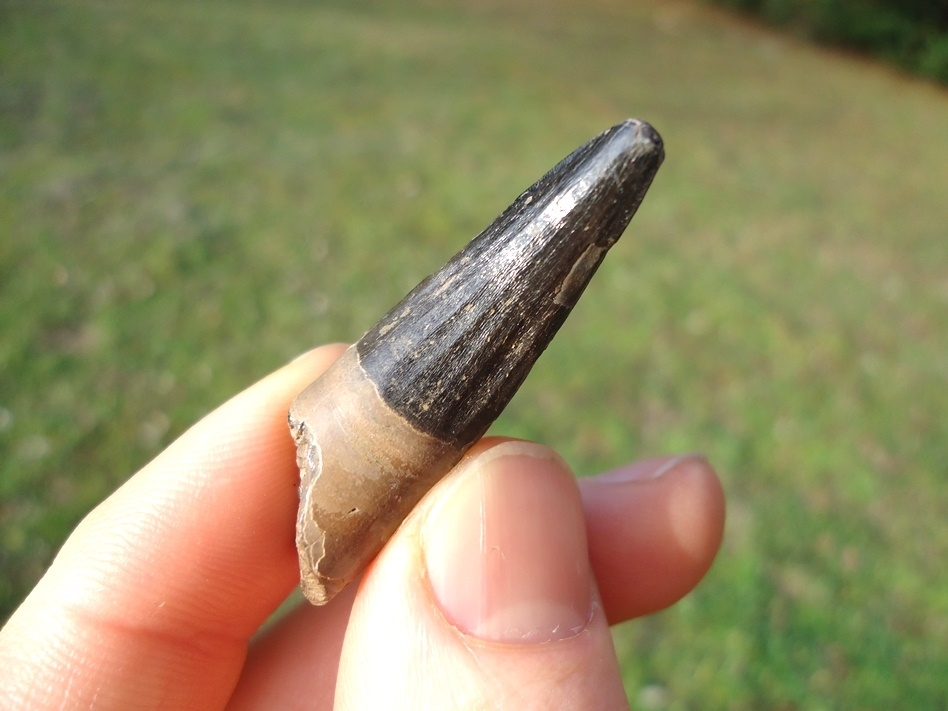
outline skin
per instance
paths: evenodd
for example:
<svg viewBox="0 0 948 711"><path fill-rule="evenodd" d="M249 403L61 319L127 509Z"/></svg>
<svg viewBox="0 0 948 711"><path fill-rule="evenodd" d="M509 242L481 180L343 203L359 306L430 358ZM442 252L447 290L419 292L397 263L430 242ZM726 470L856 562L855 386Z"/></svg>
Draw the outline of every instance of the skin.
<svg viewBox="0 0 948 711"><path fill-rule="evenodd" d="M711 565L723 535L724 501L721 485L708 463L700 457L649 459L597 477L575 480L557 456L539 445L484 439L427 495L361 579L324 608L301 605L261 633L260 626L299 583L293 527L297 505L295 449L286 429L286 410L294 395L341 354L343 346L326 346L310 352L233 398L194 426L81 522L36 588L0 632L0 695L7 708L199 709L236 708L413 708L609 709L627 707L608 626L667 607L694 587ZM478 509L476 481L492 481L498 501L509 503L505 486L517 484L510 496L539 501L534 528L499 527L500 544L537 551L548 531L542 508L565 512L556 531L566 542L587 540L588 552L568 574L591 605L585 627L555 641L496 640L497 629L471 624L457 585L465 568L451 565L453 538L469 535L458 521ZM499 465L513 470L524 464L529 476L495 476Z"/></svg>

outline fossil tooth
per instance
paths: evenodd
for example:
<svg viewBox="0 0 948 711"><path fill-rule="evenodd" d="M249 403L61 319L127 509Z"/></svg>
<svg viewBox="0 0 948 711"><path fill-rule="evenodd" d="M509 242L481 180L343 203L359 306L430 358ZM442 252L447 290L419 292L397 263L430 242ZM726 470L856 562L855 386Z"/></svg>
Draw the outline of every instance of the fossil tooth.
<svg viewBox="0 0 948 711"><path fill-rule="evenodd" d="M303 592L313 604L325 604L364 569L415 505L485 432L505 407L566 318L608 250L622 234L642 200L664 157L662 139L649 124L631 119L614 126L574 151L522 194L497 219L438 271L421 282L320 377L295 397L288 422L297 445L301 477L297 537Z"/></svg>

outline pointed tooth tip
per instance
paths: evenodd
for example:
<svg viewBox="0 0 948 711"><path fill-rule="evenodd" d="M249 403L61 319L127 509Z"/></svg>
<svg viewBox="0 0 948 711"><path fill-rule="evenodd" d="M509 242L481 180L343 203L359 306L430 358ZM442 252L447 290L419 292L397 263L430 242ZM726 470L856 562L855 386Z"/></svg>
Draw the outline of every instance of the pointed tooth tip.
<svg viewBox="0 0 948 711"><path fill-rule="evenodd" d="M630 148L634 147L641 151L652 152L664 154L664 147L663 140L655 128L647 122L639 119L627 118L612 129L616 134L625 136L629 143Z"/></svg>

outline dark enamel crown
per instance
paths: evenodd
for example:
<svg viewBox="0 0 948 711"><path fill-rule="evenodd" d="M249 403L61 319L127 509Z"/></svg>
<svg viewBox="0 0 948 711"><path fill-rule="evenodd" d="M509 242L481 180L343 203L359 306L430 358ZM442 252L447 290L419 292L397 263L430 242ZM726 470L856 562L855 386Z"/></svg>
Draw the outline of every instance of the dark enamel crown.
<svg viewBox="0 0 948 711"><path fill-rule="evenodd" d="M356 345L361 364L385 401L417 429L451 443L467 446L482 435L505 407L570 312L608 250L617 241L634 215L664 158L663 142L648 123L627 119L574 151L516 199L496 220L438 271L423 281L381 319Z"/></svg>

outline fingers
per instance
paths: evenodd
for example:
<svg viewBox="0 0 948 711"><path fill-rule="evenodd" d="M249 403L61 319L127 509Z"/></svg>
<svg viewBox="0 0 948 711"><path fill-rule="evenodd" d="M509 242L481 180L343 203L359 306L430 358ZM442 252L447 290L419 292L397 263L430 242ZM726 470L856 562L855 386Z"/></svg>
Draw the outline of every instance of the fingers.
<svg viewBox="0 0 948 711"><path fill-rule="evenodd" d="M702 456L689 456L646 460L598 476L580 480L589 539L589 552L608 618L612 624L651 613L671 605L690 591L710 568L721 542L725 518L725 501L722 487L712 468Z"/></svg>
<svg viewBox="0 0 948 711"><path fill-rule="evenodd" d="M710 566L720 541L724 511L720 484L703 459L651 460L581 482L582 501L569 470L548 450L528 443L484 441L421 503L367 574L357 597L354 588L325 608L302 607L258 640L232 702L237 706L305 703L329 707L341 648L338 697L341 704L392 707L392 698L419 708L470 704L554 707L562 700L583 698L590 708L625 707L607 624L668 606L689 590ZM105 707L211 708L226 702L238 679L249 637L299 580L293 533L299 477L284 418L291 398L340 354L341 346L311 352L230 401L199 423L89 516L74 533L43 580L0 633L0 697L24 707L98 704ZM350 607L358 599L347 636Z"/></svg>
<svg viewBox="0 0 948 711"><path fill-rule="evenodd" d="M0 697L19 700L28 707L58 706L63 700L76 707L95 701L105 707L138 708L161 704L176 708L210 708L225 701L239 674L248 639L299 580L293 536L298 482L294 447L287 430L286 414L290 399L339 355L341 347L324 347L301 358L242 393L202 420L94 511L76 529L41 582L0 635L0 690Z"/></svg>
<svg viewBox="0 0 948 711"><path fill-rule="evenodd" d="M339 659L352 605L359 586L354 583L335 597L327 607L315 607L304 600L290 613L255 639L243 672L228 705L232 711L244 709L332 709L333 705Z"/></svg>
<svg viewBox="0 0 948 711"><path fill-rule="evenodd" d="M601 709L628 708L609 631L589 566L582 504L574 478L562 461L548 449L520 441L482 444L420 504L365 575L352 612L339 669L335 704L342 709L544 708Z"/></svg>
<svg viewBox="0 0 948 711"><path fill-rule="evenodd" d="M695 584L714 559L723 525L723 498L713 470L700 458L650 460L580 482L582 509L574 480L557 456L536 444L481 442L455 471L436 487L394 537L365 577L354 610L340 670L338 700L352 707L391 707L394 699L404 700L404 708L495 707L580 707L579 698L590 708L626 707L606 625L671 604ZM315 618L319 610L304 605L253 649L235 699L261 699L265 691L279 691L283 698L323 699L328 709L326 679L320 672L328 636ZM322 630L317 646L308 636ZM590 579L590 561L599 589ZM289 642L284 649L270 642ZM386 698L372 696L382 689Z"/></svg>

